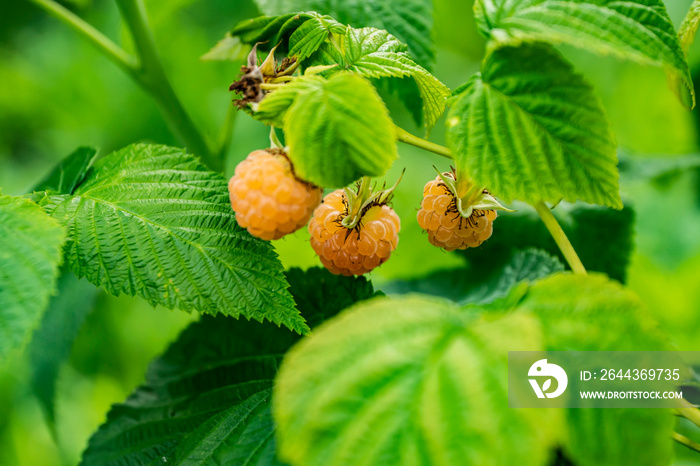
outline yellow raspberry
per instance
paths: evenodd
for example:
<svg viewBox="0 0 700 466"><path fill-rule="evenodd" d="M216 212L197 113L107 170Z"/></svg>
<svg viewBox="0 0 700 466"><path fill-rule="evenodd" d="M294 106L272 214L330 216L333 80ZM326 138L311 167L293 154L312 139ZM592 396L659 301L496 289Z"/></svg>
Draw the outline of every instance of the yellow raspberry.
<svg viewBox="0 0 700 466"><path fill-rule="evenodd" d="M283 151L279 149L255 150L236 167L234 176L230 180L228 186L232 208L236 213L236 219L239 225L247 229L250 234L265 240L278 239L299 229L305 225L320 202L323 194L322 189L300 180L294 176L291 164Z"/></svg>
<svg viewBox="0 0 700 466"><path fill-rule="evenodd" d="M355 228L349 229L343 226L341 222L348 214L348 202L344 190L336 190L325 197L308 224L311 235L311 245L325 267L334 274L351 275L362 275L374 269L386 261L398 245L398 233L400 229L400 218L388 205L373 205L363 212L359 222Z"/></svg>
<svg viewBox="0 0 700 466"><path fill-rule="evenodd" d="M470 247L476 247L480 245L491 236L493 229L493 223L498 213L494 210L473 210L468 218L463 217L458 211L455 197L439 176L434 180L429 181L424 188L424 196L417 217L419 225L428 233L429 241L435 246L451 251L458 249L466 249Z"/></svg>

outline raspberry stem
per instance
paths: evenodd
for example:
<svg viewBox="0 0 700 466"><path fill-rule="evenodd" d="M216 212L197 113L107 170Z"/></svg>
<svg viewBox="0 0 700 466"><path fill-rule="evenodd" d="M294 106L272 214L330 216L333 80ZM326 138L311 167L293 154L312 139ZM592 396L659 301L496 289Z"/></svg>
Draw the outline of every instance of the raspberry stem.
<svg viewBox="0 0 700 466"><path fill-rule="evenodd" d="M680 402L682 406L675 409L676 413L677 414L687 419L696 425L700 427L700 411L693 405L687 401L681 398Z"/></svg>
<svg viewBox="0 0 700 466"><path fill-rule="evenodd" d="M542 200L533 205L564 256L569 265L574 273L586 275L586 270L571 243L549 208L546 205Z"/></svg>
<svg viewBox="0 0 700 466"><path fill-rule="evenodd" d="M673 440L674 440L682 445L686 446L688 448L697 452L700 452L700 444L699 444L680 434L676 432L672 432L671 436Z"/></svg>
<svg viewBox="0 0 700 466"><path fill-rule="evenodd" d="M223 159L218 157L215 149L199 130L177 96L165 72L154 42L153 35L147 21L145 5L143 0L118 0L117 3L134 42L135 55L128 53L90 24L54 0L30 0L36 5L65 24L94 46L104 55L126 73L151 96L159 108L161 113L173 132L187 147L194 154L200 156L211 169L219 171L223 170Z"/></svg>
<svg viewBox="0 0 700 466"><path fill-rule="evenodd" d="M451 151L447 148L418 137L411 134L399 126L395 125L396 136L398 140L407 144L429 151L446 158L452 159Z"/></svg>

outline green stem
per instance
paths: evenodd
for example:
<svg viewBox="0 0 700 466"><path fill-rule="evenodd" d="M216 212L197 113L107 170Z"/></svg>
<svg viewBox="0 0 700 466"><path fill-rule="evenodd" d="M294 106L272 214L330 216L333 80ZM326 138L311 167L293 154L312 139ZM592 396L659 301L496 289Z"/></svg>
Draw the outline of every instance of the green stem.
<svg viewBox="0 0 700 466"><path fill-rule="evenodd" d="M542 200L532 205L537 211L546 227L552 236L568 263L574 273L586 275L587 273L577 254L563 230L550 210Z"/></svg>
<svg viewBox="0 0 700 466"><path fill-rule="evenodd" d="M185 110L172 87L162 65L148 21L143 0L117 0L121 13L131 32L140 60L137 80L144 88L150 92L171 127L175 133L195 155L199 155L210 168L221 171L223 167L223 160L215 156L214 152L210 147Z"/></svg>
<svg viewBox="0 0 700 466"><path fill-rule="evenodd" d="M446 158L452 159L451 151L447 148L418 137L411 134L398 126L395 126L396 135L398 140L407 144L429 151Z"/></svg>
<svg viewBox="0 0 700 466"><path fill-rule="evenodd" d="M95 28L66 8L52 0L29 0L51 15L63 22L72 29L102 52L105 56L130 75L134 76L137 68L137 59L126 52L107 37Z"/></svg>
<svg viewBox="0 0 700 466"><path fill-rule="evenodd" d="M682 406L676 409L677 414L684 417L693 423L700 428L700 409L697 408L690 403L683 399L681 399L680 402Z"/></svg>
<svg viewBox="0 0 700 466"><path fill-rule="evenodd" d="M185 110L173 89L165 73L148 24L143 0L117 0L123 16L132 34L139 58L133 57L95 28L73 13L53 0L30 0L53 16L62 21L84 38L129 75L152 96L168 124L175 134L194 154L199 155L210 168L221 171L223 167L223 161L210 147Z"/></svg>
<svg viewBox="0 0 700 466"><path fill-rule="evenodd" d="M699 444L680 434L674 431L671 436L673 440L699 453L700 453L700 444Z"/></svg>

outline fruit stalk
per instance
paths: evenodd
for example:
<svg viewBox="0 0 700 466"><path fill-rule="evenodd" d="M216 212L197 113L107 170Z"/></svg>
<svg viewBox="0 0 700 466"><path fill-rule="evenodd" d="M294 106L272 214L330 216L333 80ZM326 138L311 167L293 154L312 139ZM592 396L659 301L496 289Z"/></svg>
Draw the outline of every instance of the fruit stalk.
<svg viewBox="0 0 700 466"><path fill-rule="evenodd" d="M418 137L411 134L402 128L395 125L395 129L397 140L434 153L443 157L450 159L452 159L451 151L447 148Z"/></svg>
<svg viewBox="0 0 700 466"><path fill-rule="evenodd" d="M564 256L569 265L574 273L586 275L586 270L571 243L549 208L546 205L542 200L533 205Z"/></svg>

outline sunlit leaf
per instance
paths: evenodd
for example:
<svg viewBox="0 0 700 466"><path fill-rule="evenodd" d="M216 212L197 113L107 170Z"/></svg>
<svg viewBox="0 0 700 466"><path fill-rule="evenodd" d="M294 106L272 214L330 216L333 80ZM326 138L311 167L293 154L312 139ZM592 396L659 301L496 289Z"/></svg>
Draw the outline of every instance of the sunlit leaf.
<svg viewBox="0 0 700 466"><path fill-rule="evenodd" d="M296 80L293 87L286 86L266 96L257 108L261 118L266 121L269 117L274 125L282 120L291 160L299 177L320 186L331 188L341 188L364 176L381 176L387 171L398 156L394 134L395 130L387 109L374 88L365 78L349 73L338 73L327 79L317 76L308 76Z"/></svg>
<svg viewBox="0 0 700 466"><path fill-rule="evenodd" d="M471 177L476 184L485 186L506 202L515 199L531 202L542 200L557 203L562 199L570 201L582 200L586 202L622 208L618 184L616 148L610 125L599 100L588 83L571 68L551 47L542 44L501 48L491 53L484 62L481 73L474 76L462 90L448 116L448 142L454 154L459 175Z"/></svg>

